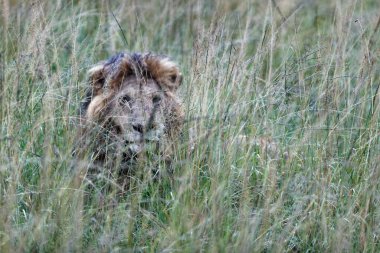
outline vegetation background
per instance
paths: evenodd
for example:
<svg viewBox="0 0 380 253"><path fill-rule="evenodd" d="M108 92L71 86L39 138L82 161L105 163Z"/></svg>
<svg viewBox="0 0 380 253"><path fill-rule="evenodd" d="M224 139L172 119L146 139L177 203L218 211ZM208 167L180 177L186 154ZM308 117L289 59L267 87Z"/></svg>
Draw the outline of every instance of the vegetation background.
<svg viewBox="0 0 380 253"><path fill-rule="evenodd" d="M244 252L380 252L380 105L379 101L380 71L380 2L376 0L294 0L262 0L114 1L50 1L46 0L26 1L1 0L0 35L0 252L7 252ZM180 64L184 77L180 93L186 110L186 124L173 161L174 174L155 183L144 174L150 166L143 167L131 190L112 205L81 205L81 197L86 188L72 188L71 152L76 130L78 107L87 85L86 71L94 64L120 51L151 51L169 55ZM115 199L117 191L111 190L103 196L106 201Z"/></svg>

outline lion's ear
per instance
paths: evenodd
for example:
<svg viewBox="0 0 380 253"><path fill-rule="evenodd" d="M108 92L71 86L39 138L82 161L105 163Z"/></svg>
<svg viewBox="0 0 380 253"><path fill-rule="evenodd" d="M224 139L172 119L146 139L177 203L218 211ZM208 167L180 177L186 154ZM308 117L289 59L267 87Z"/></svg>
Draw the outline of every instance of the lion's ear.
<svg viewBox="0 0 380 253"><path fill-rule="evenodd" d="M160 85L169 90L173 92L177 90L180 85L182 81L182 76L177 65L166 57L156 56L147 55L145 59L146 66L148 71L152 76Z"/></svg>
<svg viewBox="0 0 380 253"><path fill-rule="evenodd" d="M106 76L105 65L104 63L100 63L95 66L91 68L88 72L90 85L92 90L92 96L100 95L102 93L103 87L105 83Z"/></svg>
<svg viewBox="0 0 380 253"><path fill-rule="evenodd" d="M175 87L176 90L182 83L182 75L178 70L178 72L174 74L171 77L170 75L170 80L171 86Z"/></svg>

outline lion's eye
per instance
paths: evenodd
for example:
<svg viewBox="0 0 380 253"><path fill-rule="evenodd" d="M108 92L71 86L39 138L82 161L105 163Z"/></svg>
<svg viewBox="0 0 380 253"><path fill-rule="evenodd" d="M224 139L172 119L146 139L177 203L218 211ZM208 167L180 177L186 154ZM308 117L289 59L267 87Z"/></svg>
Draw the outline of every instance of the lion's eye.
<svg viewBox="0 0 380 253"><path fill-rule="evenodd" d="M152 100L154 104L158 104L161 100L161 97L157 95L153 97Z"/></svg>
<svg viewBox="0 0 380 253"><path fill-rule="evenodd" d="M131 101L131 97L129 95L126 95L122 96L119 100L120 104L125 105L129 104Z"/></svg>

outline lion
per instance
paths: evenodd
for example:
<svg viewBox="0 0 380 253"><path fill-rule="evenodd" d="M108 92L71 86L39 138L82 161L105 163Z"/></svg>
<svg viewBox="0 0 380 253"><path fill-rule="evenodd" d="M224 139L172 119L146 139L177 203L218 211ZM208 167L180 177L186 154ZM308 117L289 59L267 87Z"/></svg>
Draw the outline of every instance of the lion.
<svg viewBox="0 0 380 253"><path fill-rule="evenodd" d="M80 109L80 125L77 136L75 155L83 162L86 156L91 162L90 167L85 163L79 171L81 181L87 178L91 180L99 176L115 179L120 184L126 185L129 177L133 175L139 161L146 159L145 153L149 152L166 159L171 156L173 143L175 143L180 133L184 119L183 109L179 98L176 92L182 81L182 75L177 64L165 56L148 53L119 53L108 60L98 63L88 71L89 77L89 87Z"/></svg>

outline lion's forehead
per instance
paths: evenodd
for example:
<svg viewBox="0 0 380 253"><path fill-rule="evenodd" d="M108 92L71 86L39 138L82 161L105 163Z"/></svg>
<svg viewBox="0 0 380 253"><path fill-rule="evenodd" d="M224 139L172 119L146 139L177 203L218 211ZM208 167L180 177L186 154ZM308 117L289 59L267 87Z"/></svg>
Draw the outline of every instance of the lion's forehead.
<svg viewBox="0 0 380 253"><path fill-rule="evenodd" d="M121 81L121 88L128 87L133 87L136 89L140 88L149 89L155 89L160 90L160 86L158 84L154 79L148 78L139 78L133 75L125 78Z"/></svg>
<svg viewBox="0 0 380 253"><path fill-rule="evenodd" d="M160 88L153 85L153 84L149 86L140 86L136 84L132 84L132 85L125 86L121 88L117 94L114 95L119 96L121 96L125 94L126 93L138 96L146 96L148 97L155 94L162 94L163 92Z"/></svg>

